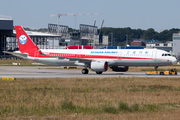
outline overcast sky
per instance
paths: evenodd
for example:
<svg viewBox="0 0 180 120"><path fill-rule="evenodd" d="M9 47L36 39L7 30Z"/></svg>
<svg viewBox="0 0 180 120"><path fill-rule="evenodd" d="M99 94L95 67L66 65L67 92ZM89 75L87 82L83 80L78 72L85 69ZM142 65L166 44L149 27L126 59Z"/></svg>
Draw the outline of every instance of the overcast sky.
<svg viewBox="0 0 180 120"><path fill-rule="evenodd" d="M62 16L60 19L60 24L70 26L68 27L79 29L79 24L84 24L93 25L96 19L96 24L99 28L104 19L104 27L109 27L120 28L129 27L133 29L141 29L146 30L149 28L154 28L158 32L165 30L165 29L180 28L180 0L50 0L0 0L0 15L12 16L14 21L14 25L19 25L23 26L37 29L42 28L47 28L49 23L57 24L57 17L50 17L50 14L75 13L101 13L104 15L86 16Z"/></svg>

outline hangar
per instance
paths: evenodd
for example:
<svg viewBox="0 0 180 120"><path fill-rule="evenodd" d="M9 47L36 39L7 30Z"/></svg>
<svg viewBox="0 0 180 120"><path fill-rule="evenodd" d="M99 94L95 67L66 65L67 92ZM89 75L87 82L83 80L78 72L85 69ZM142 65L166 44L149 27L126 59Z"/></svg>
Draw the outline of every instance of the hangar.
<svg viewBox="0 0 180 120"><path fill-rule="evenodd" d="M5 45L6 47L6 37L13 37L13 21L11 17L3 16L4 17L0 17L0 55L2 58L2 56L6 54L2 52L6 50L6 49Z"/></svg>

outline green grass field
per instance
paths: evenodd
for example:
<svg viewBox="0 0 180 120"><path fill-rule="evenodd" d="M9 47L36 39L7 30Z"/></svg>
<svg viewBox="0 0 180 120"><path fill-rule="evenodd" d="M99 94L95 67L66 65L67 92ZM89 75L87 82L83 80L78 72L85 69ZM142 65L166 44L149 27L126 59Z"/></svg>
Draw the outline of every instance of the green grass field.
<svg viewBox="0 0 180 120"><path fill-rule="evenodd" d="M109 119L129 119L133 120L146 119L161 119L166 120L173 119L177 120L180 116L180 82L179 78L136 78L134 77L124 78L118 77L120 78L78 78L64 79L60 78L50 79L18 79L14 81L8 81L0 80L0 118L3 119L47 119L47 120L52 119L96 119L100 120Z"/></svg>

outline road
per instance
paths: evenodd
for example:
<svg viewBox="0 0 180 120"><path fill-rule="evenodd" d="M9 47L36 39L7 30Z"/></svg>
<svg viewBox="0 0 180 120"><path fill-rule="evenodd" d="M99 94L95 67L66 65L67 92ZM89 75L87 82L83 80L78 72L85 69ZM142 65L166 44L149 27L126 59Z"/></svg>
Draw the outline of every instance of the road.
<svg viewBox="0 0 180 120"><path fill-rule="evenodd" d="M114 77L180 77L180 73L177 75L146 75L145 72L115 72L111 71L103 72L105 73L99 75L92 71L89 71L89 74L81 74L81 69L62 69L62 67L57 67L33 66L0 66L0 77L6 77L23 78L76 78L97 78Z"/></svg>

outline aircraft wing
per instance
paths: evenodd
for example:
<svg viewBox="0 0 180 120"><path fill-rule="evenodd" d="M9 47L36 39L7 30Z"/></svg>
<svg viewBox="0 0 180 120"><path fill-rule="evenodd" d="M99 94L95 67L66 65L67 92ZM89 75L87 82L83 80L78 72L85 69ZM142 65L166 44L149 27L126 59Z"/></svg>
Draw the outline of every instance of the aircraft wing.
<svg viewBox="0 0 180 120"><path fill-rule="evenodd" d="M54 57L58 57L58 59L68 59L70 61L75 61L84 62L82 63L87 62L91 62L93 60L91 59L87 59L81 58L69 57L57 56L53 55L53 56L46 54L42 53L41 55L45 56Z"/></svg>

